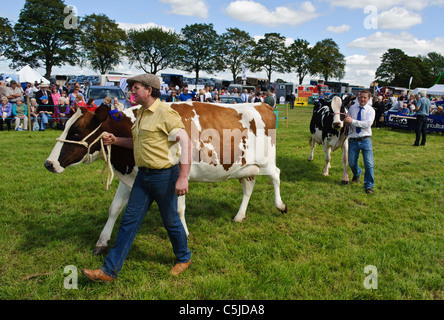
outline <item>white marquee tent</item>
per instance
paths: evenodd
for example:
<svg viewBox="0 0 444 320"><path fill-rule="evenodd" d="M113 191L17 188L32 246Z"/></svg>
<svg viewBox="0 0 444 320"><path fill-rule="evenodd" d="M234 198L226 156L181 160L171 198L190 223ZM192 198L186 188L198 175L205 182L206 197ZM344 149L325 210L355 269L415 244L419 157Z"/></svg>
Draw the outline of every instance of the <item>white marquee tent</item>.
<svg viewBox="0 0 444 320"><path fill-rule="evenodd" d="M45 78L37 72L27 65L28 66L23 67L17 74L19 78L19 80L18 80L20 83L29 82L34 84L35 80L39 83L43 83L47 84L51 83Z"/></svg>
<svg viewBox="0 0 444 320"><path fill-rule="evenodd" d="M434 95L444 95L444 85L442 84L435 84L435 85L431 87L428 89L426 89L427 93L427 94Z"/></svg>

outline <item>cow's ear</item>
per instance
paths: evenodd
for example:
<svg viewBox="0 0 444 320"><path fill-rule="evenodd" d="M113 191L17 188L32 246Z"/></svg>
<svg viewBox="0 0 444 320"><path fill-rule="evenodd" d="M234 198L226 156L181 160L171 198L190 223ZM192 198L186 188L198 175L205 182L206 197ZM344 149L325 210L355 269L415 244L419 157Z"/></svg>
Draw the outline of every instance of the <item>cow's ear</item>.
<svg viewBox="0 0 444 320"><path fill-rule="evenodd" d="M107 118L109 114L110 107L109 106L105 104L102 104L95 110L94 119L97 121L101 123L105 121Z"/></svg>

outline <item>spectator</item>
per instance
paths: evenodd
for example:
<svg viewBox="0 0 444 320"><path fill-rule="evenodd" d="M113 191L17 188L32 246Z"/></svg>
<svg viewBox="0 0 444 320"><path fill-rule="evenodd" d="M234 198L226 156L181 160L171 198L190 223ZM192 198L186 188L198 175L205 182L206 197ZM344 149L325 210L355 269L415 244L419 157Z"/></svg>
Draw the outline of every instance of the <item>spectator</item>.
<svg viewBox="0 0 444 320"><path fill-rule="evenodd" d="M35 98L35 95L38 90L32 83L28 82L27 83L27 88L25 90L25 98L28 97L31 99L31 98Z"/></svg>
<svg viewBox="0 0 444 320"><path fill-rule="evenodd" d="M1 107L0 127L0 131L3 131L3 123L6 122L7 126L7 130L10 131L11 129L12 104L9 102L7 97L3 97L1 98L1 102L0 109Z"/></svg>
<svg viewBox="0 0 444 320"><path fill-rule="evenodd" d="M58 89L56 85L55 84L51 86L51 100L53 101L54 109L53 117L55 122L59 123L59 118L58 109L57 107L59 103L59 99L61 96Z"/></svg>
<svg viewBox="0 0 444 320"><path fill-rule="evenodd" d="M177 93L178 92L174 89L171 90L171 95L167 97L166 102L173 102L173 103L178 101Z"/></svg>
<svg viewBox="0 0 444 320"><path fill-rule="evenodd" d="M46 84L42 83L39 87L39 92L38 90L35 94L36 101L38 105L42 104L41 96L45 96L47 97L49 102L50 102L50 105L54 105L52 101L51 93L47 88L50 87ZM49 100L50 98L51 100Z"/></svg>
<svg viewBox="0 0 444 320"><path fill-rule="evenodd" d="M294 109L294 106L296 97L294 92L293 91L290 95L290 100L289 98L290 105L290 109Z"/></svg>
<svg viewBox="0 0 444 320"><path fill-rule="evenodd" d="M37 121L38 113L37 114L38 105L36 99L37 98L31 98L30 101L30 112L31 118L33 121Z"/></svg>
<svg viewBox="0 0 444 320"><path fill-rule="evenodd" d="M263 102L263 99L262 99L260 91L259 91L257 92L256 92L255 96L252 102L256 102L255 103L259 102Z"/></svg>
<svg viewBox="0 0 444 320"><path fill-rule="evenodd" d="M244 89L243 92L240 97L241 97L242 102L244 103L248 102L248 90L246 89Z"/></svg>
<svg viewBox="0 0 444 320"><path fill-rule="evenodd" d="M63 130L67 121L69 120L70 114L70 109L68 101L65 98L61 97L59 99L59 103L57 107L57 111L59 115L60 122L58 124L58 128Z"/></svg>
<svg viewBox="0 0 444 320"><path fill-rule="evenodd" d="M0 81L0 99L4 97L7 97L8 86L7 88L5 81L1 80Z"/></svg>
<svg viewBox="0 0 444 320"><path fill-rule="evenodd" d="M22 100L18 99L17 98L17 102L13 105L12 112L13 117L14 115L15 121L15 130L19 130L21 120L23 120L23 130L27 130L28 126L27 107L27 105L23 104Z"/></svg>
<svg viewBox="0 0 444 320"><path fill-rule="evenodd" d="M195 96L194 92L192 92L188 91L188 86L184 87L184 91L180 94L179 99L184 102L189 100L193 100L194 96Z"/></svg>
<svg viewBox="0 0 444 320"><path fill-rule="evenodd" d="M111 109L111 110L116 109L119 111L123 111L124 107L123 104L120 103L117 97L114 97L113 102Z"/></svg>
<svg viewBox="0 0 444 320"><path fill-rule="evenodd" d="M49 100L48 96L41 96L40 98L41 102L38 106L37 112L40 119L40 131L45 131L47 127L52 119L52 114L54 109L53 105L49 104Z"/></svg>
<svg viewBox="0 0 444 320"><path fill-rule="evenodd" d="M416 139L413 146L419 146L420 140L421 137L421 146L425 146L426 142L427 126L427 122L428 116L430 112L431 103L429 99L428 99L426 95L426 91L420 91L421 98L417 102L415 110L417 114L416 115L416 130L415 128L416 135Z"/></svg>
<svg viewBox="0 0 444 320"><path fill-rule="evenodd" d="M239 93L237 88L236 86L233 90L233 91L231 95L235 96L239 96Z"/></svg>
<svg viewBox="0 0 444 320"><path fill-rule="evenodd" d="M96 104L95 103L95 99L91 98L90 98L86 104L85 107L88 111L95 112L96 109L98 108Z"/></svg>
<svg viewBox="0 0 444 320"><path fill-rule="evenodd" d="M385 105L383 101L383 96L379 96L378 95L377 100L373 105L374 110L375 108L375 127L378 128L383 127L384 123L384 119Z"/></svg>
<svg viewBox="0 0 444 320"><path fill-rule="evenodd" d="M7 97L9 101L11 104L15 104L19 98L22 102L23 100L23 92L21 86L19 86L15 80L11 80L10 82L10 86L7 91Z"/></svg>
<svg viewBox="0 0 444 320"><path fill-rule="evenodd" d="M214 102L220 103L220 98L218 93L216 93L214 97L213 103Z"/></svg>
<svg viewBox="0 0 444 320"><path fill-rule="evenodd" d="M73 90L68 96L70 103L70 107L75 108L73 109L77 110L77 107L73 105L76 103L76 97L79 95L81 95L83 98L84 101L84 97L83 95L80 91L80 85L77 83L74 84Z"/></svg>
<svg viewBox="0 0 444 320"><path fill-rule="evenodd" d="M444 116L443 106L442 108L442 106L438 106L433 110L434 111L430 113L433 115L439 115Z"/></svg>
<svg viewBox="0 0 444 320"><path fill-rule="evenodd" d="M267 96L265 97L263 102L269 105L273 108L275 108L276 103L274 98L273 97L271 92L269 90L267 93Z"/></svg>

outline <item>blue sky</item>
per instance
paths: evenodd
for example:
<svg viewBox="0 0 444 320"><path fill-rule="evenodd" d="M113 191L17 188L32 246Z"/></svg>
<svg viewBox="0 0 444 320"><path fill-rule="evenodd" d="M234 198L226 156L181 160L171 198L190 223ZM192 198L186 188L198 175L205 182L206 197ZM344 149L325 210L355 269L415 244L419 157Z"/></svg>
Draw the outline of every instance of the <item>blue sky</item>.
<svg viewBox="0 0 444 320"><path fill-rule="evenodd" d="M444 55L444 35L442 31L442 17L444 13L444 0L319 0L305 1L277 0L273 1L253 0L133 0L126 3L122 1L98 0L93 1L79 0L65 0L65 4L76 6L79 16L94 13L104 13L119 23L122 28L135 28L159 26L179 32L186 25L197 23L213 23L215 29L220 35L229 27L237 27L248 32L253 37L257 38L269 32L277 32L286 37L288 44L297 38L305 39L312 45L326 38L332 38L339 46L341 52L346 58L346 75L342 81L354 84L368 86L374 78L374 73L379 65L382 54L390 48L399 48L409 55L425 55L433 50ZM7 17L14 22L18 19L19 14L24 5L25 0L15 0L0 8L0 16ZM61 73L76 74L95 74L90 69L67 67L55 68L53 74ZM115 71L138 74L139 70L123 62ZM296 76L292 74L281 75L274 72L272 79L282 78L288 81L297 82ZM8 61L0 61L0 72L9 72ZM223 72L215 75L219 78L231 79L230 73ZM247 70L247 76L265 77L264 73L252 73ZM177 70L165 70L161 72L177 72ZM310 77L306 77L303 82L308 82ZM202 72L201 76L210 76Z"/></svg>

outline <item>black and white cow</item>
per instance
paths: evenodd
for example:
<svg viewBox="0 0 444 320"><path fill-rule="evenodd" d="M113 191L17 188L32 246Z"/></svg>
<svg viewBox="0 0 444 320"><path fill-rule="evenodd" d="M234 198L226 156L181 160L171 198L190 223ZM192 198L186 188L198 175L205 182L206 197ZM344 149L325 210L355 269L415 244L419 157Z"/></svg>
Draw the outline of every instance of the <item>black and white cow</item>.
<svg viewBox="0 0 444 320"><path fill-rule="evenodd" d="M340 147L342 148L343 173L342 184L348 184L349 180L347 168L348 164L348 148L347 129L343 121L347 112L347 107L354 97L346 95L343 100L338 96L334 96L332 100L327 101L322 99L315 105L310 125L311 139L310 137L311 151L308 160L313 162L314 156L314 148L316 143L323 145L325 157L325 166L323 172L324 176L328 177L331 159L331 151L333 151Z"/></svg>

